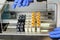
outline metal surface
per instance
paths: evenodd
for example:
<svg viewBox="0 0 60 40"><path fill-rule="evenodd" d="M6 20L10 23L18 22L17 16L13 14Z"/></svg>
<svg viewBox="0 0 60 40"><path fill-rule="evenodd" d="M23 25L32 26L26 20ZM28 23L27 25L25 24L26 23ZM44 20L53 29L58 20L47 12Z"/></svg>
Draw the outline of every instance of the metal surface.
<svg viewBox="0 0 60 40"><path fill-rule="evenodd" d="M17 39L20 40L21 39L21 40L23 39L23 40L25 39L25 40L29 40L29 37L26 37L26 36L34 36L33 38L31 38L31 40L36 40L36 39L40 40L41 39L41 40L50 40L50 38L48 37L49 35L48 33L46 34L45 33L37 33L35 32L35 33L25 33L25 32L17 32L17 31L15 31L13 32L13 31L6 31L6 32L0 33L0 38L2 38L2 39L5 38L6 40L17 40ZM13 2L9 2L9 3L7 2L6 4L10 4L9 6L9 9L10 11L16 11L16 12L25 12L26 10L27 12L32 12L32 11L40 11L41 10L41 11L46 11L46 7L44 7L45 5L43 7L41 6L41 3L38 3L35 1L35 3L31 3L31 5L27 7L25 7L24 8L22 7L22 8L16 8L16 9L12 9L11 6L13 5L11 3L13 3ZM7 22L7 23L16 23L17 22L17 19L8 19L8 20L3 20L3 23L6 23ZM55 16L54 17L55 17L55 21L56 21L56 9L54 10L49 9L49 11L55 11ZM41 8L44 8L42 10L40 9L40 6L41 6ZM46 4L45 2L42 2L43 5L45 3ZM55 5L55 3L50 3ZM39 38L36 37L35 36L39 36ZM26 37L26 39L23 37L24 36ZM42 38L40 38L41 36L43 36ZM48 4L50 4L49 2ZM19 36L18 38L17 36ZM44 20L47 21L47 20ZM49 39L46 38L49 38ZM12 22L12 21L14 21ZM15 28L13 27L13 28ZM7 38L7 37L9 37ZM4 3L3 3L4 4ZM2 5L2 4L1 4ZM29 14L29 13L28 14ZM18 14L19 15L19 14ZM49 20L48 20L49 21ZM15 29L16 30L16 29ZM46 37L47 36L47 37ZM35 38L34 38L35 37ZM28 39L27 38L28 38ZM34 38L34 39L33 39ZM36 39L35 38L36 38ZM40 38L40 39L39 39Z"/></svg>
<svg viewBox="0 0 60 40"><path fill-rule="evenodd" d="M19 32L12 32L8 33L10 32L6 33L8 32L2 32L4 33L0 33L0 35L17 35L15 36L19 35L18 36L22 35L31 36L49 36L49 34L45 34L39 33L31 33Z"/></svg>
<svg viewBox="0 0 60 40"><path fill-rule="evenodd" d="M18 10L18 9L14 10L15 12L19 12L17 14L18 17L20 14L25 14L27 12L27 14L32 14L28 12L32 12L32 11L38 11L38 8L39 8L39 11L42 10L39 7L41 6L38 6L38 5L40 5L40 3L37 3L37 4L36 3L33 3L33 4L36 4L36 5L33 5L34 7L36 7L36 5L37 5L38 7L36 9L35 8L34 9L32 8L31 9L28 7L28 8L26 7L26 8L22 8ZM3 23L17 23L17 19L6 19L5 20L3 19ZM9 11L13 11L12 9L10 9L11 8L10 6L12 5L9 5ZM30 10L25 10L26 8L28 9L30 9ZM7 2L6 4L11 4ZM22 11L21 9L23 9ZM46 19L45 21L47 21ZM50 21L49 19L48 21ZM31 7L32 5L30 6ZM43 12L44 10L42 11ZM30 10L32 10L30 11ZM23 12L21 13L21 12ZM44 2L43 2L44 3ZM50 3L49 3L50 4ZM33 10L32 9L33 9ZM23 10L24 10L24 11ZM45 10L46 11L46 10ZM24 12L25 12L25 13ZM44 12L45 13L45 12ZM53 13L54 14L54 13Z"/></svg>

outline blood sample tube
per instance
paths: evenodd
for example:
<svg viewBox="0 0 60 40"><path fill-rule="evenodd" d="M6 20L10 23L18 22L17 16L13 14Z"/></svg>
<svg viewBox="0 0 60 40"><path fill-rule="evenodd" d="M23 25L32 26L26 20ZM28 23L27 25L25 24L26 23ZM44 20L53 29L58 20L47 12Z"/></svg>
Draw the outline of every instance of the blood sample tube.
<svg viewBox="0 0 60 40"><path fill-rule="evenodd" d="M31 24L32 28L32 32L35 32L35 12L32 12Z"/></svg>
<svg viewBox="0 0 60 40"><path fill-rule="evenodd" d="M36 13L36 17L37 27L37 32L41 32L40 31L41 19L40 20L41 13L39 12Z"/></svg>

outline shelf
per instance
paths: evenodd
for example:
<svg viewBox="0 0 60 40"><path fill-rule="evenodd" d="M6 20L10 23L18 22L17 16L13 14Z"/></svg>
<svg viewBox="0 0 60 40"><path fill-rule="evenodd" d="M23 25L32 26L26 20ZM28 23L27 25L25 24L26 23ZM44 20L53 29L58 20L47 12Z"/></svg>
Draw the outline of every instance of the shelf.
<svg viewBox="0 0 60 40"><path fill-rule="evenodd" d="M26 36L49 36L49 34L45 34L37 33L30 33L20 32L16 32L12 33L14 32L9 33L3 32L4 33L0 33L0 35L17 35L21 36L19 35Z"/></svg>
<svg viewBox="0 0 60 40"><path fill-rule="evenodd" d="M3 19L3 23L17 23L18 20L16 19ZM52 22L54 21L51 20L42 20L40 21Z"/></svg>
<svg viewBox="0 0 60 40"><path fill-rule="evenodd" d="M17 23L17 19L5 19L4 18L3 23Z"/></svg>

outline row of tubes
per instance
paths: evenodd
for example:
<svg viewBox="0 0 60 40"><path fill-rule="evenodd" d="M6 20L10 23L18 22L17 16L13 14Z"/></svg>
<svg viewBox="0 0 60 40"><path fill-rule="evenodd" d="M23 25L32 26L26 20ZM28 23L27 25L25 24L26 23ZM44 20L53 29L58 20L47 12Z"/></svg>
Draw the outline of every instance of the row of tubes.
<svg viewBox="0 0 60 40"><path fill-rule="evenodd" d="M43 27L49 27L50 24L48 23L41 23L41 19L40 16L41 18L41 13L39 12L32 12L31 18L29 19L25 19L28 20L27 22L25 22L25 32L48 32L48 30L41 30L41 27L45 28ZM32 21L28 21L30 20Z"/></svg>

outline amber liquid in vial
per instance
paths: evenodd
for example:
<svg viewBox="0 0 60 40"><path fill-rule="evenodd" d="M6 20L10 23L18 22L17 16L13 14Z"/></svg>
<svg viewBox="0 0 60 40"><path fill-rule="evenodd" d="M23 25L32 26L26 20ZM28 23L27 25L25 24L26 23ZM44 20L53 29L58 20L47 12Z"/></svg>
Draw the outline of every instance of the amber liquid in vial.
<svg viewBox="0 0 60 40"><path fill-rule="evenodd" d="M37 24L36 22L37 30L37 32L41 32L40 31L41 19L40 18L41 14L42 13L38 12L36 14L36 20Z"/></svg>

